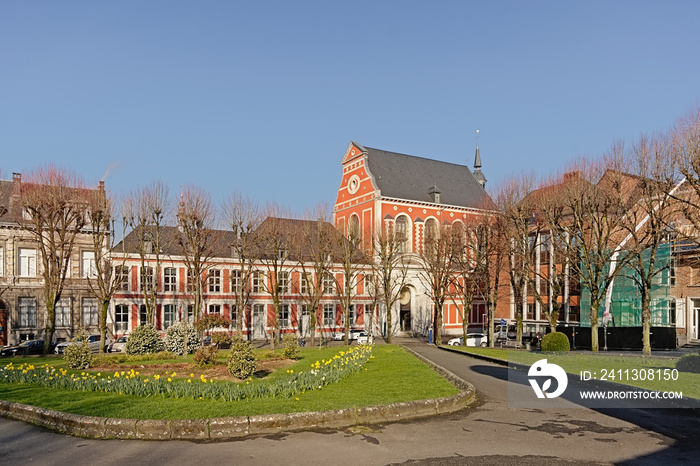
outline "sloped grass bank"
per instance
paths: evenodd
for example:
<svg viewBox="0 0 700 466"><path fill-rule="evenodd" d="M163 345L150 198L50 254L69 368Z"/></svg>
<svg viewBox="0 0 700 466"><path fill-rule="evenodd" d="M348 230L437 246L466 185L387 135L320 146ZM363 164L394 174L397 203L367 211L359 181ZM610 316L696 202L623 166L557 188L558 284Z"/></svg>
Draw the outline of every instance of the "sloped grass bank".
<svg viewBox="0 0 700 466"><path fill-rule="evenodd" d="M381 345L374 348L374 356L362 370L339 381L317 390L308 391L289 397L259 398L228 402L221 401L163 397L158 395L148 397L94 392L85 392L54 388L50 389L15 383L0 383L0 399L71 413L102 417L140 419L195 419L328 410L388 404L397 402L436 398L454 395L459 391L422 362L395 345ZM343 348L328 348L323 350L305 349L300 360L285 369L289 371L309 371L317 361L332 358ZM282 376L276 373L271 375L273 379ZM266 383L263 379L254 383ZM41 361L31 361L36 365Z"/></svg>

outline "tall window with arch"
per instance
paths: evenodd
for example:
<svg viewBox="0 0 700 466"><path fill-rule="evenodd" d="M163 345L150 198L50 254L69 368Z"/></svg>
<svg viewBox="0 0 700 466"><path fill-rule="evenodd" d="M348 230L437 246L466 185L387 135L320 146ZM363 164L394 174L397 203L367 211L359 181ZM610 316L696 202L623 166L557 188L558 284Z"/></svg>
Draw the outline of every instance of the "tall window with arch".
<svg viewBox="0 0 700 466"><path fill-rule="evenodd" d="M360 226L359 217L355 214L350 216L348 223L348 236L351 240L355 240L359 241L361 239L360 230Z"/></svg>
<svg viewBox="0 0 700 466"><path fill-rule="evenodd" d="M408 226L409 222L407 216L401 215L396 219L395 226L395 239L397 243L397 248L399 252L403 253L410 252L408 241L409 240L408 231Z"/></svg>

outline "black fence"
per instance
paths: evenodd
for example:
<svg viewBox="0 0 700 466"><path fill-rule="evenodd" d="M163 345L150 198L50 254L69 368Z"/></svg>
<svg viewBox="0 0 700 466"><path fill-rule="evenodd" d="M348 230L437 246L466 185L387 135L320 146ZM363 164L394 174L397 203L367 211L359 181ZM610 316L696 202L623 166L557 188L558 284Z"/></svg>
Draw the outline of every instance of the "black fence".
<svg viewBox="0 0 700 466"><path fill-rule="evenodd" d="M598 333L599 348L603 349L607 342L607 348L615 350L638 350L642 349L642 327L608 327L606 329L599 326ZM566 334L569 339L572 349L591 349L591 327L558 326L557 331ZM677 345L676 331L675 327L652 327L650 337L652 349L676 349ZM604 333L607 330L607 341Z"/></svg>

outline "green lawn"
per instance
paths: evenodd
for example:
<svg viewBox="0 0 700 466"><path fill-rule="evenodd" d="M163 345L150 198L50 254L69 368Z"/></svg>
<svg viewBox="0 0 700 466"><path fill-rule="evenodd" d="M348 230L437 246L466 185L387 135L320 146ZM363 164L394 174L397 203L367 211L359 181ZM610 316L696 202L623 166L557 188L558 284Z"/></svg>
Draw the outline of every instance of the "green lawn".
<svg viewBox="0 0 700 466"><path fill-rule="evenodd" d="M670 370L674 369L678 358L656 357L642 357L636 354L631 356L602 354L596 355L575 352L567 353L550 353L523 351L517 351L494 348L452 347L463 352L496 358L506 361L530 365L539 360L546 358L549 363L554 363L562 367L566 372L580 376L581 371L588 371L593 374L599 379L604 375L608 376L608 381L651 390L682 392L684 396L700 400L700 374L677 372L678 380L659 380L658 376L671 375ZM647 379L650 369L655 380L641 380L642 370L646 372L642 375ZM669 372L664 373L664 369L668 368Z"/></svg>
<svg viewBox="0 0 700 466"><path fill-rule="evenodd" d="M443 397L455 394L459 391L425 364L395 345L379 345L373 349L374 358L367 362L363 370L323 389L304 392L292 398L269 398L230 402L171 398L162 396L143 397L69 390L47 389L18 384L0 383L0 399L38 406L71 413L105 417L143 419L189 419L326 410L386 404L397 402ZM305 371L318 360L331 358L346 348L336 347L323 349L303 348L300 361L255 382L260 383L280 376L288 370ZM47 363L57 367L62 366L62 358L13 358L14 365L29 361L36 366ZM152 363L168 363L168 360L157 360ZM10 359L2 359L3 367ZM182 362L181 358L170 362Z"/></svg>

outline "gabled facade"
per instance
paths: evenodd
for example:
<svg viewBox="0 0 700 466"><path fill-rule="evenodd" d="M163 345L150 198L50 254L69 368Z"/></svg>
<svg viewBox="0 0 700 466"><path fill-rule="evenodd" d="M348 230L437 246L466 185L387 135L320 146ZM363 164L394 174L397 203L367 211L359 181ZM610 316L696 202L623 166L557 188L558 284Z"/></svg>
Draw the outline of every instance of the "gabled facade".
<svg viewBox="0 0 700 466"><path fill-rule="evenodd" d="M14 172L12 181L0 181L0 346L18 343L25 340L44 338L47 314L43 291L44 283L41 273L41 253L33 235L21 227L19 215L25 215L20 206L22 187L22 175ZM95 253L91 235L88 230L78 233L68 265L65 289L56 309L56 327L53 339L58 342L69 340L78 328L85 328L88 333L99 333L98 320L98 303L88 284L88 277L94 274ZM98 189L104 196L104 183L100 182Z"/></svg>
<svg viewBox="0 0 700 466"><path fill-rule="evenodd" d="M359 237L365 250L371 251L373 237L380 228L394 231L403 238L402 250L408 256L420 254L425 245L426 231L445 225L461 227L494 209L493 204L484 188L486 180L481 171L481 157L477 146L474 173L467 166L366 147L351 141L341 161L342 176L333 211L333 218L336 228L347 236ZM411 269L397 309L392 310L393 328L404 334L426 334L432 323L434 313L424 285L419 278L419 267L416 263ZM461 307L448 299L443 310L444 322L442 331L447 334L456 334L462 331ZM477 302L473 308L470 323L477 325L484 323L485 311L484 302ZM383 334L387 326L379 318L374 333Z"/></svg>

